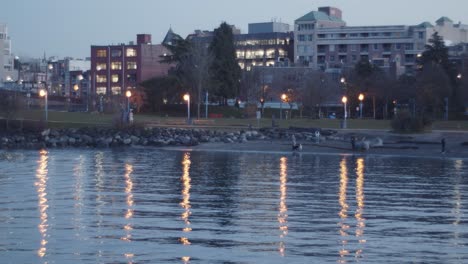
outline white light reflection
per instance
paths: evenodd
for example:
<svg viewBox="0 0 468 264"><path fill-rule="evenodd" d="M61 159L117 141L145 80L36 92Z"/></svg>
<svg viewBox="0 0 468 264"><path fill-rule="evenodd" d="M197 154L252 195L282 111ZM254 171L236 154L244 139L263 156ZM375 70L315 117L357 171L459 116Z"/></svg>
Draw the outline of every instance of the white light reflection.
<svg viewBox="0 0 468 264"><path fill-rule="evenodd" d="M125 176L124 174L125 182L125 186L126 202L127 208L126 212L124 216L127 221L127 223L123 228L126 234L126 235L120 239L127 242L132 242L132 235L131 233L133 229L131 219L133 218L134 212L133 186L133 180L131 176L133 171L133 165L126 163L125 166ZM135 255L132 253L125 253L124 256L129 260L129 264L133 262L132 259Z"/></svg>
<svg viewBox="0 0 468 264"><path fill-rule="evenodd" d="M95 169L95 175L96 181L95 185L96 193L96 207L97 229L97 233L98 231L97 237L99 240L99 244L103 244L101 228L103 225L103 217L102 210L105 206L105 202L102 194L104 187L104 178L105 174L104 169L104 152L97 152L94 157ZM97 255L99 258L103 256L102 250L98 250Z"/></svg>
<svg viewBox="0 0 468 264"><path fill-rule="evenodd" d="M83 229L82 222L83 199L84 195L83 185L84 165L85 161L84 157L80 154L78 164L74 167L75 187L74 200L75 202L74 207L75 211L74 224L76 232L75 236L79 237L81 234L81 230Z"/></svg>
<svg viewBox="0 0 468 264"><path fill-rule="evenodd" d="M45 150L40 150L40 156L38 162L38 167L36 171L36 180L35 184L38 197L38 205L40 221L38 228L41 238L40 247L37 252L38 256L42 258L46 255L47 250L46 246L48 242L47 240L48 234L47 235L48 227L48 216L47 212L48 206L47 192L48 170L47 168L48 164L48 152Z"/></svg>
<svg viewBox="0 0 468 264"><path fill-rule="evenodd" d="M364 233L365 225L365 220L362 215L364 211L364 172L365 166L363 157L356 160L356 164L357 165L356 172L357 176L356 181L356 196L357 208L355 213L356 223L356 228L355 235L358 240L359 244L362 245L366 243L366 240L362 238ZM361 258L363 250L361 248L356 250L355 255L356 258Z"/></svg>
<svg viewBox="0 0 468 264"><path fill-rule="evenodd" d="M453 236L455 241L454 242L454 246L459 246L463 244L460 244L460 231L459 229L461 220L463 215L462 210L462 195L460 189L460 181L461 183L463 172L464 174L463 167L463 160L455 160L455 179L456 181L454 185L454 207L452 211L453 214L455 219L453 223L455 230Z"/></svg>
<svg viewBox="0 0 468 264"><path fill-rule="evenodd" d="M342 237L341 244L342 248L339 252L340 260L339 258L338 263L346 263L346 256L349 255L349 251L345 249L348 241L348 235L347 231L349 227L346 223L347 215L348 211L347 196L348 176L348 172L347 168L346 159L347 158L343 157L340 163L340 177L339 198L339 202L341 209L339 212L339 215L341 219L338 225L340 226L340 236Z"/></svg>
<svg viewBox="0 0 468 264"><path fill-rule="evenodd" d="M181 178L182 186L182 200L179 205L184 209L184 212L180 215L186 226L181 230L184 232L191 232L192 230L190 226L191 224L189 218L191 214L190 193L191 184L190 171L191 160L190 159L190 153L186 152L184 155L182 163L183 167L183 174ZM182 237L178 240L184 245L190 245L191 243L187 237ZM186 259L191 257L183 257Z"/></svg>
<svg viewBox="0 0 468 264"><path fill-rule="evenodd" d="M287 196L287 172L288 166L287 161L288 161L286 157L282 157L280 160L280 198L278 220L279 224L280 236L281 240L279 246L279 252L281 256L285 256L285 245L283 239L288 233L287 212L288 210L286 202Z"/></svg>

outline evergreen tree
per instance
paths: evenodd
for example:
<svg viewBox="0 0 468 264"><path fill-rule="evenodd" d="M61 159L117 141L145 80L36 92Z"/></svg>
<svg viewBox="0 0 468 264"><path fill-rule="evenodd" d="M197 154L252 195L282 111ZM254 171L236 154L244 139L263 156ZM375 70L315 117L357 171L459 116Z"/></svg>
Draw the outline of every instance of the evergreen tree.
<svg viewBox="0 0 468 264"><path fill-rule="evenodd" d="M211 81L212 93L216 96L218 96L224 99L237 97L239 95L239 91L241 75L241 70L236 60L236 56L234 44L234 39L232 29L227 23L223 22L218 28L214 30L214 37L212 42L209 47L210 52L212 53L213 59L210 70L211 74Z"/></svg>

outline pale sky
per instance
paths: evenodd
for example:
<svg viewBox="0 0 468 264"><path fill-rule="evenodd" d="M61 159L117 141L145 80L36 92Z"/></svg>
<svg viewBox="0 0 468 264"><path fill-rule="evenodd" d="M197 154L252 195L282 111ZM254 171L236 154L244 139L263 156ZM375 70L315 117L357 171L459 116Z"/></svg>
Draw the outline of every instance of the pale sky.
<svg viewBox="0 0 468 264"><path fill-rule="evenodd" d="M90 46L115 44L136 41L136 34L143 33L152 34L152 43L160 43L170 27L183 37L197 29L212 30L220 25L224 21L241 29L243 33L247 33L248 23L279 21L293 25L296 19L322 6L332 6L340 8L343 13L343 19L350 26L387 25L414 25L427 21L433 23L442 16L447 16L456 23L468 24L468 0L306 0L235 0L231 1L219 0L83 0L76 1L65 0L5 0L0 6L0 23L7 24L12 43L12 50L17 56L42 57L44 53L48 56L84 58L90 56Z"/></svg>

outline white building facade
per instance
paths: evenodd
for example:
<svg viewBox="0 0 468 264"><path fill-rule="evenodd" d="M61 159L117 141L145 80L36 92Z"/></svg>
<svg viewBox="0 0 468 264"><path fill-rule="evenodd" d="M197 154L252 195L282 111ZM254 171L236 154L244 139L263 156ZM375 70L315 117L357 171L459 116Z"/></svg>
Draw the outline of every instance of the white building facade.
<svg viewBox="0 0 468 264"><path fill-rule="evenodd" d="M14 69L14 57L11 52L11 42L10 38L8 34L8 29L6 24L0 24L0 87L2 87L5 82L17 81L17 73Z"/></svg>
<svg viewBox="0 0 468 264"><path fill-rule="evenodd" d="M455 24L449 19L444 17L436 21L435 26L427 22L414 26L397 25L393 26L347 26L341 16L341 10L333 7L322 7L303 16L295 21L294 35L295 43L294 47L296 64L324 70L333 69L343 69L347 67L353 67L359 60L364 59L382 68L393 71L398 76L405 72L410 72L415 69L417 55L423 52L428 41L436 30L449 44L456 44L462 42L468 42L467 33L467 25Z"/></svg>

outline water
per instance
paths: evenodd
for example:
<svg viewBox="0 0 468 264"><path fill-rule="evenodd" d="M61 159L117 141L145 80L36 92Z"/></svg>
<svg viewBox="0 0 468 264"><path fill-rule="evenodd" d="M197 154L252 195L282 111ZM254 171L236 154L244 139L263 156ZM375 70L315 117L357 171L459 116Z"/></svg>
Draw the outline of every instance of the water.
<svg viewBox="0 0 468 264"><path fill-rule="evenodd" d="M468 159L431 159L327 155L308 155L294 156L289 153L273 153L195 152L134 148L122 150L82 150L20 151L11 153L9 160L0 160L0 263L358 263L468 263Z"/></svg>

